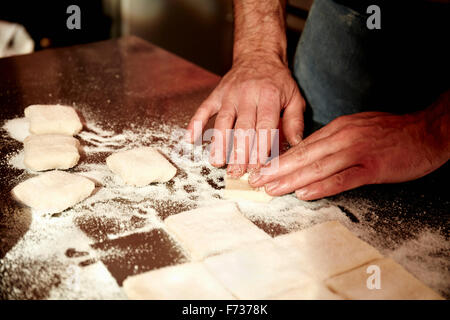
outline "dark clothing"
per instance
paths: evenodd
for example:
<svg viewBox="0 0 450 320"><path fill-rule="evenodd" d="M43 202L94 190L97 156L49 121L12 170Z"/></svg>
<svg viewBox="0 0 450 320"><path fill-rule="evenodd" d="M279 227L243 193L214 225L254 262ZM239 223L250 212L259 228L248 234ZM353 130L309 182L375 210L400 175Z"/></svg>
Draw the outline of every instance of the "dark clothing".
<svg viewBox="0 0 450 320"><path fill-rule="evenodd" d="M450 5L432 3L424 1L409 1L319 0L315 0L308 17L304 31L298 44L294 67L294 73L312 113L313 120L323 125L342 115L368 111L383 111L402 114L426 108L443 92L450 87L449 41L450 21ZM381 30L371 30L367 28L367 5L377 4L381 10Z"/></svg>

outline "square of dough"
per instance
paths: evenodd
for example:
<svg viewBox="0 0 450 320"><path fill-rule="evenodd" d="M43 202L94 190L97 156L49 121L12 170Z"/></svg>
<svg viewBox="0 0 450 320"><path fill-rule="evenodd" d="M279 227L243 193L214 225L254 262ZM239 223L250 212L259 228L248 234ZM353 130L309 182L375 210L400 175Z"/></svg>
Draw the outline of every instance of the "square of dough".
<svg viewBox="0 0 450 320"><path fill-rule="evenodd" d="M51 134L76 135L82 130L82 124L75 110L71 106L55 105L31 105L25 109L25 117L29 119L30 123L29 131L33 134Z"/></svg>
<svg viewBox="0 0 450 320"><path fill-rule="evenodd" d="M77 139L70 136L62 135L31 135L26 138L24 142L24 163L26 167L34 171L43 171L53 169L60 169L65 170L73 167L77 164L80 157L79 152L79 142Z"/></svg>
<svg viewBox="0 0 450 320"><path fill-rule="evenodd" d="M123 288L129 299L140 300L155 300L159 299L170 300L231 300L235 299L206 269L201 263L187 263L181 265L171 266L137 275L129 277L123 282Z"/></svg>
<svg viewBox="0 0 450 320"><path fill-rule="evenodd" d="M234 203L226 203L212 207L206 207L180 213L169 217L165 220L168 230L176 236L191 255L192 259L197 260L201 260L209 256L217 254L237 247L243 244L272 238L241 214Z"/></svg>
<svg viewBox="0 0 450 320"><path fill-rule="evenodd" d="M269 202L273 197L267 194L263 187L257 188L253 188L249 185L248 180L249 174L247 173L237 179L233 178L227 175L225 177L225 187L223 195L224 199L237 200L247 200L261 202Z"/></svg>
<svg viewBox="0 0 450 320"><path fill-rule="evenodd" d="M41 212L52 213L56 213L61 212L83 200L89 196L95 188L95 184L87 178L81 176L60 171L50 171L29 179L16 186L12 191L13 195L21 202L28 206Z"/></svg>
<svg viewBox="0 0 450 320"><path fill-rule="evenodd" d="M318 279L323 280L338 274L360 266L372 260L382 258L382 255L374 248L354 235L347 229L337 221L330 221L312 227L307 229L284 235L274 238L274 241L294 253L304 269Z"/></svg>
<svg viewBox="0 0 450 320"><path fill-rule="evenodd" d="M404 300L418 300L442 299L442 297L426 286L393 260L388 258L384 258L369 263L363 266L332 278L327 280L326 283L330 288L350 299L369 300L387 299ZM369 289L367 283L370 276L374 275L374 271L367 268L370 266L376 266L379 268L380 282L380 289L373 288Z"/></svg>
<svg viewBox="0 0 450 320"><path fill-rule="evenodd" d="M323 283L315 281L310 282L303 285L303 286L291 289L288 290L276 295L268 297L269 300L342 300L344 298L330 291Z"/></svg>
<svg viewBox="0 0 450 320"><path fill-rule="evenodd" d="M291 254L283 248L278 246L271 239L245 245L238 249L207 258L203 262L208 270L215 277L238 299L265 299L283 292L289 289L299 287L310 282L314 279L300 268L296 260L291 259Z"/></svg>
<svg viewBox="0 0 450 320"><path fill-rule="evenodd" d="M118 152L109 156L106 160L107 165L111 171L120 176L126 184L137 186L145 186L155 182L166 182L172 179L176 175L177 169L156 149L149 147L141 147L139 148Z"/></svg>

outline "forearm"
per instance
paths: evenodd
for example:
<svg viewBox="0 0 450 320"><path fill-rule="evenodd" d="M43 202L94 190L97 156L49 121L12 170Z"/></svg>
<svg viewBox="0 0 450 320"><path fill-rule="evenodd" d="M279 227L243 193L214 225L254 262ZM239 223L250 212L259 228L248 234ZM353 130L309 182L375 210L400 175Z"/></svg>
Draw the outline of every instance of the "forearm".
<svg viewBox="0 0 450 320"><path fill-rule="evenodd" d="M234 0L234 37L233 64L243 59L257 55L268 56L280 59L283 63L287 64L286 51L287 44L285 30L285 0Z"/></svg>

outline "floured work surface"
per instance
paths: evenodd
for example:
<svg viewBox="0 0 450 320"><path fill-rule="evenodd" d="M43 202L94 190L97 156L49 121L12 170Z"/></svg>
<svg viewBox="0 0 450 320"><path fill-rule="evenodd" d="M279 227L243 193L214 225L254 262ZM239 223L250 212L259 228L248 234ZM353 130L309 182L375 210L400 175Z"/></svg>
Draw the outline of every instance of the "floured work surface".
<svg viewBox="0 0 450 320"><path fill-rule="evenodd" d="M189 262L185 251L169 233L163 222L170 215L200 207L221 205L225 170L212 168L205 160L194 161L190 158L179 158L180 147L189 147L180 142L179 129L184 128L190 116L218 82L220 78L136 38L116 40L65 49L49 50L29 55L0 60L0 69L9 77L0 77L0 112L2 123L1 137L0 188L3 194L0 198L0 298L42 298L126 298L120 286L128 276ZM394 259L417 278L446 298L450 297L448 225L445 215L450 204L446 189L440 187L440 180L449 175L440 171L416 182L396 185L366 187L329 199L308 203L299 201L291 195L272 199L269 203L237 202L242 214L269 235L275 236L301 230L326 221L337 220L359 237L377 249L386 257ZM22 120L8 121L22 116L25 107L34 103L71 105L80 111L85 125L79 136L82 152L78 165L67 171L92 178L99 187L92 196L74 207L56 215L38 215L17 204L8 193L13 187L33 175L23 167L22 143L13 139L22 137L26 126ZM155 147L172 160L178 172L170 182L138 188L121 185L113 173L106 167L105 158L115 151L143 145ZM281 293L279 297L290 297L297 289Z"/></svg>

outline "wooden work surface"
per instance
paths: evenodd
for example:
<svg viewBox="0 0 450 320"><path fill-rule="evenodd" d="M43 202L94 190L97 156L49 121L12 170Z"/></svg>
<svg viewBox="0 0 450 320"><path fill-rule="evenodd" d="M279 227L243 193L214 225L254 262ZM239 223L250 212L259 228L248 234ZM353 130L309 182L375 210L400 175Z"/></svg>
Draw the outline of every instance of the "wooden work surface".
<svg viewBox="0 0 450 320"><path fill-rule="evenodd" d="M67 48L48 50L24 56L0 59L0 118L2 122L22 116L24 108L32 104L64 104L76 106L86 123L95 119L96 125L119 134L138 128L152 128L158 125L184 127L198 106L219 82L220 78L180 58L135 37L120 39ZM62 257L40 258L39 252L31 254L26 250L20 255L21 242L35 219L31 211L17 204L10 196L10 190L19 182L30 176L26 171L11 166L9 159L22 148L22 144L9 137L6 131L1 130L0 189L2 193L0 201L0 298L28 298L41 299L64 296L64 292L58 296L51 293L54 289L65 285L67 278L64 272L71 258L79 268L87 268L102 262L120 286L126 276L188 260L183 252L174 243L173 239L162 230L157 228L143 232L139 229L144 223L146 212L129 216L126 221L121 221L126 227L116 227L114 221L95 216L95 208L77 207L78 213L73 218L73 225L85 235L89 246L94 252L105 252L115 248L124 254L111 256L101 255L95 256L75 246L59 248ZM336 217L320 213L320 208L332 206L337 209L337 217L353 231L384 253L390 255L421 280L449 299L450 295L449 270L449 187L441 187L444 180L448 178L448 165L433 174L411 183L384 186L368 186L317 202L306 204L297 200L289 210L306 208L312 212L319 209L317 217L312 214L307 223L312 224ZM183 185L189 204L168 199L148 198L148 206L154 209L158 219L195 207L196 198L190 196L193 186ZM217 177L221 170L205 165L200 168L199 174L220 199L220 193L224 180ZM274 219L266 220L250 215L252 221L272 236L288 232L290 228ZM82 155L80 164L103 163L108 152ZM69 212L45 218L58 226L58 219L72 219ZM65 296L71 298L96 296L84 294L82 285L77 292ZM127 199L114 200L122 203L124 212L135 207ZM156 137L152 137L146 144L156 143ZM184 170L179 170L178 178L183 179ZM169 183L165 187L170 191L174 186ZM302 223L298 222L294 228L302 228ZM109 297L104 291L100 298ZM90 132L92 128L86 126L84 130ZM43 253L47 249L36 246ZM90 213L83 216L83 209ZM81 144L89 144L81 138ZM62 270L55 266L63 264Z"/></svg>

